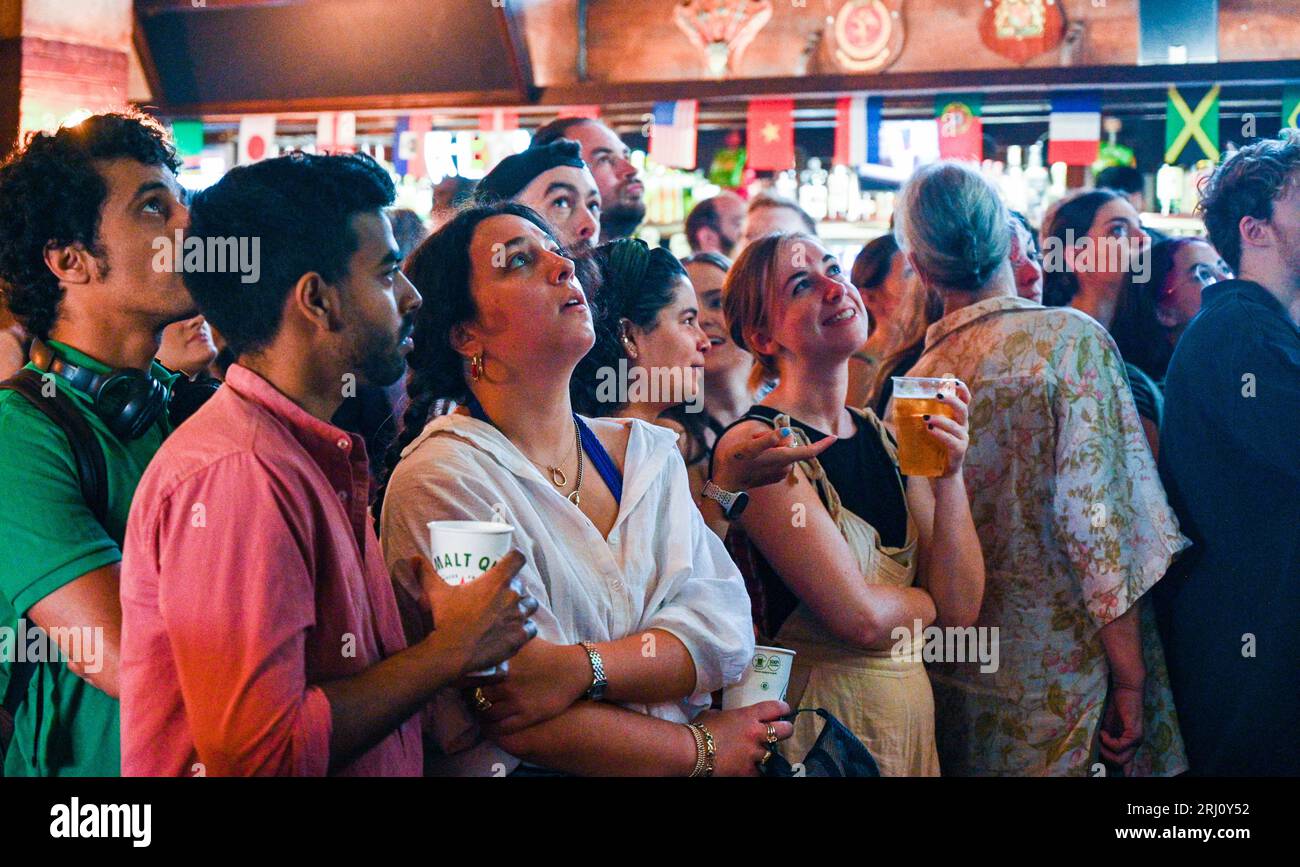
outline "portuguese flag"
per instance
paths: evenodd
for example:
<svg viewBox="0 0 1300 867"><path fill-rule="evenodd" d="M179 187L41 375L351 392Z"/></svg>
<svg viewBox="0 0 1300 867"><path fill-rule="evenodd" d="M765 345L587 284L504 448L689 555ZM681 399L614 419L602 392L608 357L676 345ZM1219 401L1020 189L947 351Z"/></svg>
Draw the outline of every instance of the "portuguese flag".
<svg viewBox="0 0 1300 867"><path fill-rule="evenodd" d="M978 94L939 94L936 98L936 122L938 126L940 157L944 159L969 160L979 162L983 157L983 140L981 115L983 98Z"/></svg>

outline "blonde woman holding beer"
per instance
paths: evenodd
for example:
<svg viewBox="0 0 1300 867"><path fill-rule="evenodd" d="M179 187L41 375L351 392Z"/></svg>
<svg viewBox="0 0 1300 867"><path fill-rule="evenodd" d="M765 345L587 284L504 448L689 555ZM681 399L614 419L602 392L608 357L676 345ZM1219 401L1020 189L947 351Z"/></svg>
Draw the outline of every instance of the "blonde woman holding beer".
<svg viewBox="0 0 1300 867"><path fill-rule="evenodd" d="M746 569L761 641L797 651L789 693L791 706L827 708L865 742L885 776L938 775L932 691L918 650L924 628L933 624L967 627L978 615L984 583L983 563L960 470L965 452L968 392L962 384L931 396L945 411L928 414L921 435L942 452L935 478L900 476L895 443L872 411L846 407L850 359L867 339L867 314L860 296L832 255L813 236L769 235L748 245L728 276L722 301L733 341L750 352L778 386L721 437L713 455L716 473L749 438L772 429L791 431L802 444L833 436L837 440L819 456L800 463L785 481L750 491L750 502L730 538L732 549ZM817 738L818 720L800 714L786 756L800 761Z"/></svg>
<svg viewBox="0 0 1300 867"><path fill-rule="evenodd" d="M534 618L539 634L511 659L507 675L464 695L443 692L427 719L426 771L436 775L497 776L512 772L651 776L756 775L769 746L790 734L786 705L776 700L728 711L710 712L711 693L737 682L751 661L754 643L743 580L693 503L674 433L638 419L589 419L572 412L569 385L574 368L595 342L588 298L546 223L533 211L514 202L464 209L416 250L404 268L430 307L416 318L405 429L388 456L392 473L382 496L381 538L388 563L432 552L428 521L503 521L512 527L511 545L527 559L517 576L540 604ZM415 586L398 586L408 633L424 636L433 627ZM456 400L457 412L428 419L437 399Z"/></svg>
<svg viewBox="0 0 1300 867"><path fill-rule="evenodd" d="M1094 775L1103 760L1126 774L1174 774L1186 768L1163 656L1143 598L1187 543L1165 498L1115 343L1096 319L1073 309L1047 308L1018 296L1008 256L1007 212L991 185L975 170L957 163L938 163L920 169L900 194L895 232L921 282L943 295L946 314L927 331L925 350L910 376L956 375L972 389L970 446L963 469L984 554L989 586L977 625L999 631L1000 659L995 671L948 659L929 667L936 698L940 761L948 775ZM901 413L897 394L889 413Z"/></svg>

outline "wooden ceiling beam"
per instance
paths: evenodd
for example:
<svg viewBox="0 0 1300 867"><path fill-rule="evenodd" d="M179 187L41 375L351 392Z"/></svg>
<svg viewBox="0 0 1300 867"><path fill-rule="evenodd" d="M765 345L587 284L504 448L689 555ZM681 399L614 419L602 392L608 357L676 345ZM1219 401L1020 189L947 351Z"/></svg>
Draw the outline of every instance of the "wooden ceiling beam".
<svg viewBox="0 0 1300 867"><path fill-rule="evenodd" d="M538 103L549 105L597 104L612 105L682 99L737 100L769 96L820 98L861 91L888 96L967 91L988 94L1079 89L1127 89L1140 86L1219 84L1280 84L1300 79L1300 60L1145 66L1048 67L939 71L858 75L837 74L812 76L642 82L613 82L557 85L539 88Z"/></svg>
<svg viewBox="0 0 1300 867"><path fill-rule="evenodd" d="M314 113L333 111L410 110L468 107L511 107L519 104L518 94L512 90L491 90L485 91L443 92L291 99L254 100L184 104L161 104L160 113L172 116L201 116L208 117L221 115L238 116L253 114Z"/></svg>
<svg viewBox="0 0 1300 867"><path fill-rule="evenodd" d="M515 81L518 91L519 103L530 103L536 100L537 94L531 58L525 36L524 25L517 7L518 0L500 0L500 5L495 5L495 12L509 58L512 77Z"/></svg>

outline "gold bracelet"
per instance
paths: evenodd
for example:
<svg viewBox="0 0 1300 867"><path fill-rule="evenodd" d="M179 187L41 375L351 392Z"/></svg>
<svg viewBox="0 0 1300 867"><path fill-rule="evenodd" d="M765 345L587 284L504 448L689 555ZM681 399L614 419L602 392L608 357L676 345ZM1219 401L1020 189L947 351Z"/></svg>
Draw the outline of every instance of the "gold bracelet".
<svg viewBox="0 0 1300 867"><path fill-rule="evenodd" d="M691 778L712 776L715 769L716 748L713 736L703 724L687 723L688 727L692 732L696 742L697 754L695 767L689 776Z"/></svg>

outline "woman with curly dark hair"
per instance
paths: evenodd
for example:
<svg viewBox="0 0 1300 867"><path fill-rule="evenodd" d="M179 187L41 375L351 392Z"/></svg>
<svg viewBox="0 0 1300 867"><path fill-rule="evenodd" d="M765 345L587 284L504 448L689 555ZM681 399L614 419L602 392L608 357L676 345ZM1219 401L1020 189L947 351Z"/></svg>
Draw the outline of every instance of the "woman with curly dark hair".
<svg viewBox="0 0 1300 867"><path fill-rule="evenodd" d="M465 209L423 244L406 264L406 274L426 299L416 319L405 429L389 454L392 471L382 498L381 535L387 561L428 554L430 520L504 520L513 527L512 544L528 558L518 577L541 604L534 618L540 634L510 660L508 679L474 693L473 711L456 692L443 692L430 715L429 771L442 774L487 776L499 766L528 773L667 775L754 775L768 745L790 734L786 704L774 701L722 712L709 711L710 693L738 680L754 652L744 583L718 538L708 530L690 498L688 481L671 432L638 419L596 419L574 413L568 390L573 369L596 341L586 294L542 217L518 203L502 203ZM422 636L432 627L417 587L397 586L409 631ZM461 404L455 412L428 420L427 413L439 397Z"/></svg>

